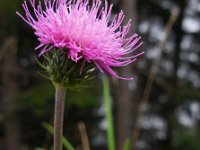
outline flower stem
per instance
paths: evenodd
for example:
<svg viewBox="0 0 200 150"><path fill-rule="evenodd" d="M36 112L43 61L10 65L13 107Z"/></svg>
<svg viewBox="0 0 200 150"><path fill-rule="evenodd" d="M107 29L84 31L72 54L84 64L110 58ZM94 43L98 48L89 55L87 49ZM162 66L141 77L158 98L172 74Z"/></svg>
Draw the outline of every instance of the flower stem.
<svg viewBox="0 0 200 150"><path fill-rule="evenodd" d="M64 111L64 104L66 93L66 88L65 88L59 84L54 84L56 90L55 97L55 102L54 123L54 150L62 150L62 141L63 127Z"/></svg>

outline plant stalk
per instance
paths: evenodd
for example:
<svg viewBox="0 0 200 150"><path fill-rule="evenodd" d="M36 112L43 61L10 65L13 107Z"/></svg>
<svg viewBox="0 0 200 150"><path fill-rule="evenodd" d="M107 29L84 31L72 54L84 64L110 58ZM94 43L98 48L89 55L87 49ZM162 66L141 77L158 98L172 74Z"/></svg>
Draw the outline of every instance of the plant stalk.
<svg viewBox="0 0 200 150"><path fill-rule="evenodd" d="M110 96L109 83L109 82L106 76L104 76L103 81L103 86L104 100L105 110L106 116L106 120L108 125L107 129L107 133L108 147L109 150L114 150L116 149L115 145L114 130L113 122L112 109Z"/></svg>
<svg viewBox="0 0 200 150"><path fill-rule="evenodd" d="M55 102L54 123L54 150L62 150L62 143L63 127L64 111L64 105L66 93L66 88L65 88L59 84L54 84L56 92L55 95Z"/></svg>

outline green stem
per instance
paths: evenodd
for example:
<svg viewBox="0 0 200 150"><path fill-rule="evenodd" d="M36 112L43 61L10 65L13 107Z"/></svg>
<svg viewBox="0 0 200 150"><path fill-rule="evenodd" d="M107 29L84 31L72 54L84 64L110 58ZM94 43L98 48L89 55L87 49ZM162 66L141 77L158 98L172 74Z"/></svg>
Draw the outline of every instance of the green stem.
<svg viewBox="0 0 200 150"><path fill-rule="evenodd" d="M54 121L54 150L62 150L62 141L63 127L64 111L64 104L66 93L66 89L59 84L54 84L55 86L56 91L55 96L55 104Z"/></svg>
<svg viewBox="0 0 200 150"><path fill-rule="evenodd" d="M103 79L103 83L104 99L105 106L106 116L106 120L108 125L107 129L107 133L108 147L109 150L115 150L115 146L114 133L113 123L112 110L110 97L109 84L108 80L105 75Z"/></svg>

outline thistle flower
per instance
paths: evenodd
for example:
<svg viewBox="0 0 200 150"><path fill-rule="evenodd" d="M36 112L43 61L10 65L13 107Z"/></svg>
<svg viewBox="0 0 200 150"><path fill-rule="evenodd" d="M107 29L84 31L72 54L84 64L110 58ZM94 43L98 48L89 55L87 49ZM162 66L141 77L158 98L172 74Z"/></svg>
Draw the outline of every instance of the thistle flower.
<svg viewBox="0 0 200 150"><path fill-rule="evenodd" d="M90 63L94 63L99 70L103 73L106 72L112 76L128 80L133 78L123 78L118 76L116 72L113 71L112 67L118 67L125 66L135 61L137 57L143 54L143 51L135 55L130 54L135 50L141 46L140 37L136 33L129 37L127 37L128 32L131 26L131 21L128 22L126 26L121 26L125 16L122 11L118 14L111 20L112 5L109 6L107 0L106 0L103 8L101 0L93 0L91 5L89 5L89 0L44 0L44 6L43 8L40 0L36 5L35 0L29 0L30 4L29 6L25 0L22 6L25 12L24 16L17 12L18 15L28 24L33 28L34 32L38 39L40 43L34 50L40 50L39 56L43 55L47 52L52 50L56 48L61 49L66 52L68 58L76 63L83 59L83 67L85 62Z"/></svg>

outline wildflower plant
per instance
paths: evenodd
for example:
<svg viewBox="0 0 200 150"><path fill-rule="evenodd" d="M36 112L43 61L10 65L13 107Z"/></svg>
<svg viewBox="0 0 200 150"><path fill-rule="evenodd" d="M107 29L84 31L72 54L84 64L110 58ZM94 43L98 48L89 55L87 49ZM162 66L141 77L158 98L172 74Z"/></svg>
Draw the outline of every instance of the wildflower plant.
<svg viewBox="0 0 200 150"><path fill-rule="evenodd" d="M121 77L112 69L116 67L122 67L136 61L137 57L143 54L143 51L136 54L131 53L141 46L140 37L135 33L127 38L127 35L131 26L131 19L125 26L121 26L125 16L123 11L111 18L111 14L113 5L109 5L107 1L102 2L102 0L92 0L90 5L89 0L28 0L23 2L22 6L25 12L24 15L18 12L17 13L27 24L31 26L40 44L34 49L39 51L38 60L39 65L47 72L49 78L55 86L56 92L54 126L54 150L62 150L61 142L64 108L64 102L66 89L80 88L86 82L94 77L96 70L124 80L130 80L134 78Z"/></svg>

